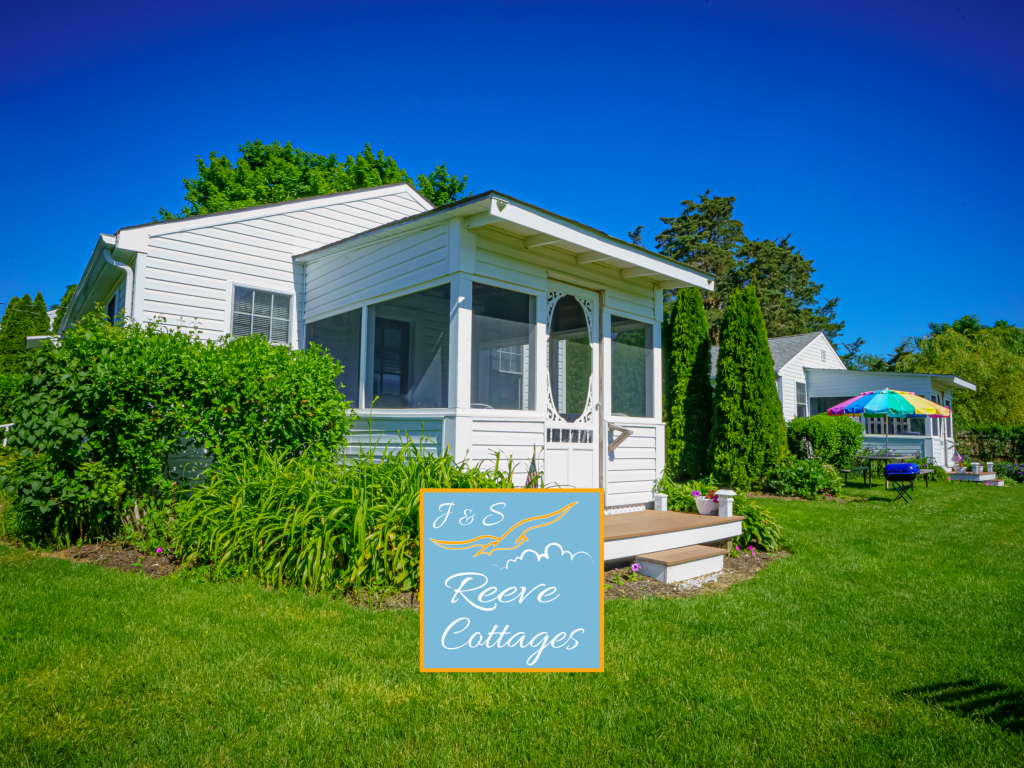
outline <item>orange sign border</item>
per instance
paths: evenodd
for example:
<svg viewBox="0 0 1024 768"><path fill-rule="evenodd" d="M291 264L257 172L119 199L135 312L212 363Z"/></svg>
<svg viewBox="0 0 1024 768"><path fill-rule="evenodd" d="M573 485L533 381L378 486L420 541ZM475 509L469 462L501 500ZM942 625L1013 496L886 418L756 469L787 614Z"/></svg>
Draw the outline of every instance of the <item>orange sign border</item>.
<svg viewBox="0 0 1024 768"><path fill-rule="evenodd" d="M605 672L604 648L605 619L604 592L604 509L605 505L604 488L554 488L532 489L525 488L503 489L474 488L464 489L424 489L420 489L420 572L419 577L420 673L440 673L451 672L466 673L489 672L538 673L555 673L559 672L578 673ZM475 493L485 492L502 493L540 493L595 492L600 494L599 508L600 520L600 562L602 567L599 577L600 617L600 666L596 668L549 668L535 669L513 668L486 668L476 669L454 668L425 668L424 585L425 537L425 495L426 491L450 493L470 492Z"/></svg>

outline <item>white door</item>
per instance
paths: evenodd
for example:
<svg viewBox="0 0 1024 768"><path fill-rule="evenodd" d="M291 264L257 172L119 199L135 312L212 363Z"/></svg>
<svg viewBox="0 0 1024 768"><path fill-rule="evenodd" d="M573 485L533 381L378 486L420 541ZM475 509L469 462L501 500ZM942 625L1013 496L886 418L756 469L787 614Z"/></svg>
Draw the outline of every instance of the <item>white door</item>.
<svg viewBox="0 0 1024 768"><path fill-rule="evenodd" d="M600 440L599 377L599 296L595 293L569 286L549 284L547 326L547 358L548 381L544 476L546 487L560 486L595 489L599 485L598 465Z"/></svg>

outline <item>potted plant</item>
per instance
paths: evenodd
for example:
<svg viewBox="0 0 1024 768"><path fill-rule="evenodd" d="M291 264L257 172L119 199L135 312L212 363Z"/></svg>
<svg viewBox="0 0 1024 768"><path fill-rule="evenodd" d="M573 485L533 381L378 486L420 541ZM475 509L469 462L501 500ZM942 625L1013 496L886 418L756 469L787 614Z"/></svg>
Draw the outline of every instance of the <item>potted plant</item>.
<svg viewBox="0 0 1024 768"><path fill-rule="evenodd" d="M704 515L713 515L717 514L719 507L718 496L716 490L710 490L703 496L700 491L695 490L691 492L698 512Z"/></svg>

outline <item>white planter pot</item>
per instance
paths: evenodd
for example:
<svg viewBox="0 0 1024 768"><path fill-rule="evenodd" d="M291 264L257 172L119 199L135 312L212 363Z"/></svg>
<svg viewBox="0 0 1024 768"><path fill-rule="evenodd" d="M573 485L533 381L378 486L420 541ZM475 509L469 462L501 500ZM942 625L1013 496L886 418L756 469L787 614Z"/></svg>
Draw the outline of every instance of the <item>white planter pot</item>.
<svg viewBox="0 0 1024 768"><path fill-rule="evenodd" d="M718 513L719 503L705 498L694 498L699 513L705 515L715 515Z"/></svg>

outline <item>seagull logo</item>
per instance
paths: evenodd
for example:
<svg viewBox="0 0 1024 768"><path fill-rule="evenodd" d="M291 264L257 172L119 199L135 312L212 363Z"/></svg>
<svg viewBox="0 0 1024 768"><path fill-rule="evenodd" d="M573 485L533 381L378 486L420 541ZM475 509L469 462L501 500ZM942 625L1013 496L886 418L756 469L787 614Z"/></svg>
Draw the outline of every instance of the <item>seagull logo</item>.
<svg viewBox="0 0 1024 768"><path fill-rule="evenodd" d="M507 551L514 550L529 540L526 533L534 529L550 525L562 519L565 515L577 502L573 502L568 505L554 512L545 515L528 518L516 523L501 536L481 535L465 541L446 541L431 539L432 542L442 548L451 550L470 549L476 549L474 557L483 554L490 556L498 551ZM510 546L498 546L503 543L512 545Z"/></svg>

